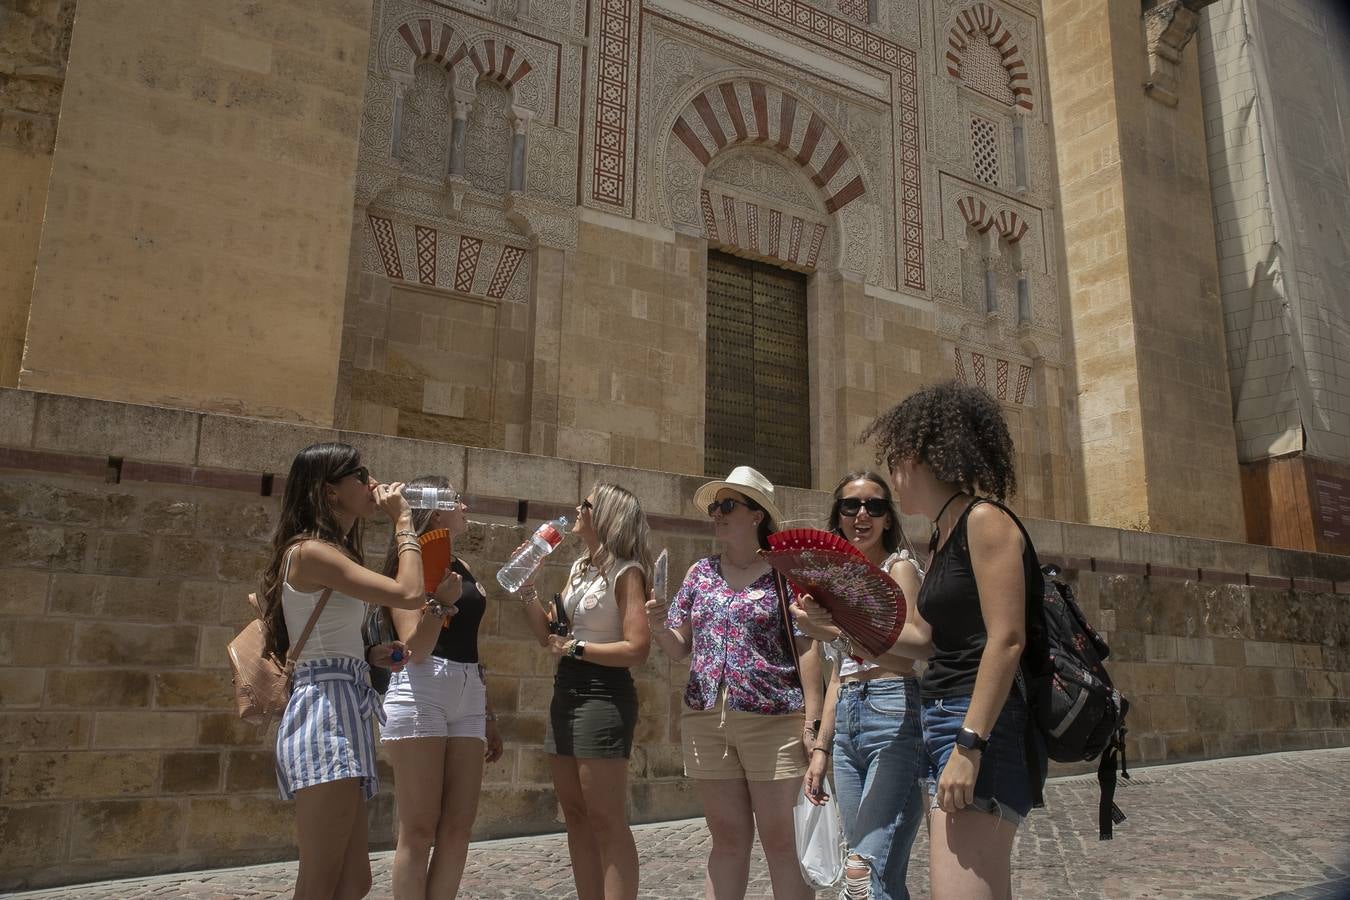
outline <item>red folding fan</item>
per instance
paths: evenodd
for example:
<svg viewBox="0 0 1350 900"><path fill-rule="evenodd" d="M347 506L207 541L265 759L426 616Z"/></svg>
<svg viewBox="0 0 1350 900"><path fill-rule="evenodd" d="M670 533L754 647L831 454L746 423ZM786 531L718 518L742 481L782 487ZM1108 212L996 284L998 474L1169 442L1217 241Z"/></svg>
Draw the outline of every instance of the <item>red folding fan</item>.
<svg viewBox="0 0 1350 900"><path fill-rule="evenodd" d="M444 579L452 561L451 544L448 529L436 529L422 534L418 539L421 549L425 585L427 593L433 593Z"/></svg>
<svg viewBox="0 0 1350 900"><path fill-rule="evenodd" d="M422 534L418 539L421 549L425 587L428 594L433 593L444 579L452 561L452 547L448 529L437 529ZM442 624L443 629L448 627L450 619L446 617Z"/></svg>
<svg viewBox="0 0 1350 900"><path fill-rule="evenodd" d="M808 594L828 610L837 626L872 656L881 655L894 644L904 624L906 609L903 591L887 574L867 560L860 550L840 536L816 529L795 529L769 535L770 549L759 551L766 561L789 580L798 591Z"/></svg>

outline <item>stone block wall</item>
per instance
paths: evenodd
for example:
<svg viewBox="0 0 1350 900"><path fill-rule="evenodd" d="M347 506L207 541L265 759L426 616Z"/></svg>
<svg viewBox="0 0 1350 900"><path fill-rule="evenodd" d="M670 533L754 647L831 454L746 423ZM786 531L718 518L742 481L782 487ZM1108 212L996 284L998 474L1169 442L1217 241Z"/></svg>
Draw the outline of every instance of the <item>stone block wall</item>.
<svg viewBox="0 0 1350 900"><path fill-rule="evenodd" d="M1194 49L1181 56L1171 107L1147 94L1149 58L1138 5L1100 0L1050 0L1044 4L1046 54L1054 112L1070 308L1075 346L1087 521L1105 525L1201 535L1229 541L1245 537L1230 396L1228 392L1201 97Z"/></svg>
<svg viewBox="0 0 1350 900"><path fill-rule="evenodd" d="M331 424L354 192L357 127L361 114L371 6L356 0L316 4L284 0L264 5L167 0L160 3L83 3L75 19L45 211L37 197L20 212L25 226L41 228L35 267L5 260L0 271L32 277L31 314L19 326L25 356L18 383L27 388ZM3 191L10 197L7 158ZM24 3L35 10L56 4Z"/></svg>
<svg viewBox="0 0 1350 900"><path fill-rule="evenodd" d="M17 386L47 192L76 0L41 0L16 6L11 4L0 21L0 171L5 175L0 181L0 386Z"/></svg>
<svg viewBox="0 0 1350 900"><path fill-rule="evenodd" d="M571 508L595 480L614 480L636 491L652 519L656 545L669 547L675 574L712 548L705 520L691 504L701 478L390 437L0 389L0 890L138 873L286 858L294 854L292 808L276 798L270 736L234 718L224 647L247 617L243 599L257 581L279 500L262 492L302 445L338 438L358 445L378 478L444 472L470 496L472 527L457 547L490 592L480 643L508 752L487 771L476 835L482 838L560 829L542 744L553 661L529 639L515 604L504 599L490 576L526 531L516 518L522 500L529 524ZM1090 613L1114 646L1113 672L1132 702L1130 758L1148 762L1350 743L1350 559L1032 519L1027 522L1043 556L1064 566ZM697 799L681 772L678 720L685 669L656 651L636 675L642 712L631 772L630 809L634 822L697 815ZM391 778L385 766L382 792L371 805L372 843L387 847L393 839ZM788 518L823 521L829 498L819 491L783 490ZM541 581L546 591L560 582L575 550L566 545ZM377 565L387 533L378 523L367 532L367 560ZM905 523L916 538L926 523Z"/></svg>

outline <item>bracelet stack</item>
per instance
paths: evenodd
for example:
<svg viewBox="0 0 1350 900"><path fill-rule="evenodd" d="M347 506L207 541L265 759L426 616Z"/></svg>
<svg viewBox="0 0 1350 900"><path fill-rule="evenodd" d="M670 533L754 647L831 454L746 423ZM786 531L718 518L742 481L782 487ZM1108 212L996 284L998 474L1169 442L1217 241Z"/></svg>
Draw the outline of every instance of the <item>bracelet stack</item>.
<svg viewBox="0 0 1350 900"><path fill-rule="evenodd" d="M421 547L418 541L416 532L410 529L400 529L395 531L394 536L397 543L397 553L400 555L404 552L410 549L416 550L420 555Z"/></svg>

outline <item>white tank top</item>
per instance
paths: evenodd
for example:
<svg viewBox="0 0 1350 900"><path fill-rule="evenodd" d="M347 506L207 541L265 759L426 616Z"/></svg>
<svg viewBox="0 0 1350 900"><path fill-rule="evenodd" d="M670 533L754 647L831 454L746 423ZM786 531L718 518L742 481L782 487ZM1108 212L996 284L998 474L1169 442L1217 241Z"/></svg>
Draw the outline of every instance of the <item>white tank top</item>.
<svg viewBox="0 0 1350 900"><path fill-rule="evenodd" d="M852 657L844 655L840 667L840 674L841 678L878 668L877 664L866 661L859 662ZM921 581L924 576L923 570L908 551L903 549L891 554L883 563L881 567L889 576L891 568L899 561L907 561L914 565Z"/></svg>
<svg viewBox="0 0 1350 900"><path fill-rule="evenodd" d="M361 630L366 611L366 603L334 590L325 606L296 661L302 661L338 657L365 658L365 648ZM293 588L288 581L290 559L294 549L288 554L283 575L282 598L283 613L288 635L292 644L297 643L323 591L301 592Z"/></svg>
<svg viewBox="0 0 1350 900"><path fill-rule="evenodd" d="M572 625L572 636L578 639L598 643L610 643L624 640L622 616L617 603L615 588L621 574L640 564L634 561L611 561L608 578L602 576L598 570L590 566L583 567L583 560L579 560L573 565L563 592L563 604Z"/></svg>

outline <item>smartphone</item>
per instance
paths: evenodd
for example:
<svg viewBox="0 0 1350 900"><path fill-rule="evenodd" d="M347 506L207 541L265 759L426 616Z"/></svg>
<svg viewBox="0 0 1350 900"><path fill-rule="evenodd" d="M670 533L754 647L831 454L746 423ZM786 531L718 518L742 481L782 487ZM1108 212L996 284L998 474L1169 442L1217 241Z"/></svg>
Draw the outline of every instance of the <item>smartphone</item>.
<svg viewBox="0 0 1350 900"><path fill-rule="evenodd" d="M663 548L654 565L653 587L657 601L663 603L668 599L668 550Z"/></svg>

